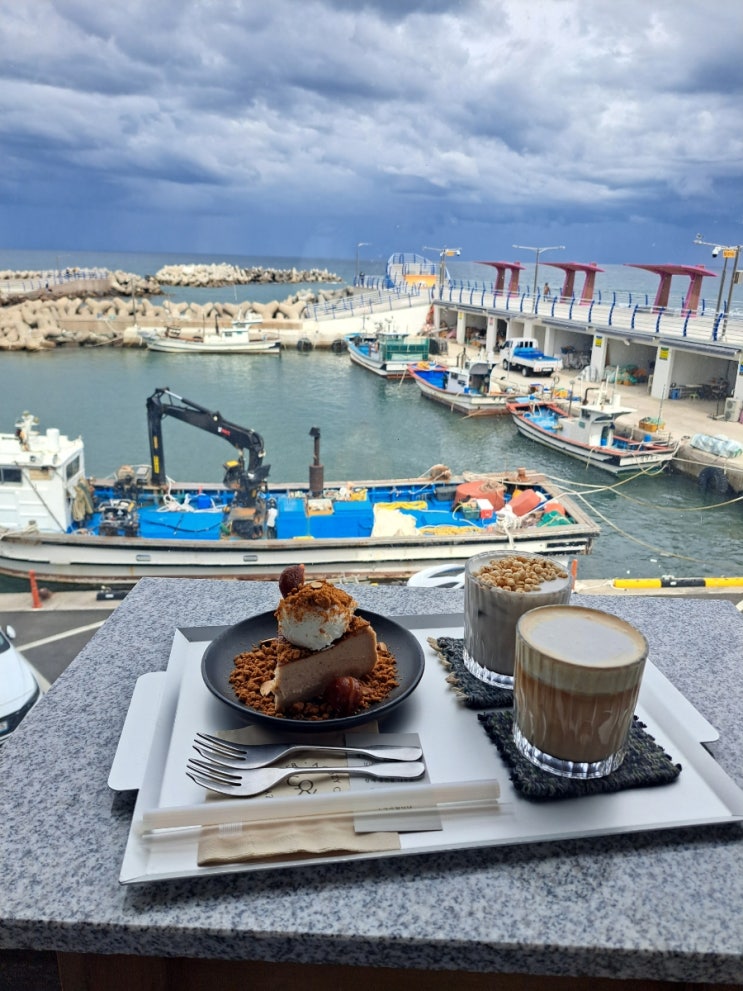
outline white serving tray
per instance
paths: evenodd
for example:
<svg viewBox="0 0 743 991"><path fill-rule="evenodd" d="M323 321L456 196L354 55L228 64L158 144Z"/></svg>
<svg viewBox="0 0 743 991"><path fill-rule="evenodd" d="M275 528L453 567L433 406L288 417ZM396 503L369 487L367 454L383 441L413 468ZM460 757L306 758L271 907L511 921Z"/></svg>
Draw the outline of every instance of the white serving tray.
<svg viewBox="0 0 743 991"><path fill-rule="evenodd" d="M378 726L385 733L418 733L423 748L429 780L434 784L468 780L497 779L501 789L501 807L495 815L492 811L442 817L441 831L400 833L401 850L328 856L199 867L197 862L198 830L188 830L152 839L142 835L143 813L206 802L206 793L185 776L185 766L195 732L236 729L246 723L208 692L201 679L200 664L205 647L221 628L176 632L167 670L157 676L162 693L143 772L142 747L133 745L154 718L151 697L142 710L134 703L148 692L136 691L108 783L114 788L139 788L119 880L123 883L142 883L167 879L403 855L497 845L510 845L743 820L743 792L723 771L702 744L717 739L717 732L650 662L646 666L637 713L661 746L684 768L678 780L670 785L540 804L523 799L515 792L498 752L479 723L476 712L461 705L446 682L444 667L428 643L428 637L462 637L460 617L395 617L413 631L425 651L426 671L415 693Z"/></svg>

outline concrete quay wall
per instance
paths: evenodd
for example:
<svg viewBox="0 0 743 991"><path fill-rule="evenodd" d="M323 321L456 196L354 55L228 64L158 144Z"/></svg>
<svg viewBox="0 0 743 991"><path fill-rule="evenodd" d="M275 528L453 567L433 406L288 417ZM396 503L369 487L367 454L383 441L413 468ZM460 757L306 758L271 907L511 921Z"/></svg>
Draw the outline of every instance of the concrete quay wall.
<svg viewBox="0 0 743 991"><path fill-rule="evenodd" d="M737 495L743 494L743 456L728 458L718 456L692 446L690 438L682 438L672 463L673 470L678 473L697 480L702 488L719 493L723 498L730 490ZM743 426L741 426L739 440L743 446ZM720 436L716 433L712 436Z"/></svg>

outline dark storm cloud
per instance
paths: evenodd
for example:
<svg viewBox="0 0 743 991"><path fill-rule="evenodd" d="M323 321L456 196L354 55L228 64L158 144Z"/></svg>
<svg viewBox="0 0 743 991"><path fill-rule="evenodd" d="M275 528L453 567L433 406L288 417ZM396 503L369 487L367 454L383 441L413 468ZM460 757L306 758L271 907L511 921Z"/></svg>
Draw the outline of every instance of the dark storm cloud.
<svg viewBox="0 0 743 991"><path fill-rule="evenodd" d="M445 244L449 225L476 255L487 234L512 221L538 235L559 221L580 232L616 222L678 227L678 239L692 241L684 226L724 227L723 240L740 240L743 64L738 54L741 30L739 0L717 0L713 15L704 0L622 0L500 0L274 0L270 5L246 0L163 0L110 5L91 0L0 0L0 144L5 156L0 181L0 217L8 244L28 235L18 203L81 204L75 237L123 248L115 239L138 215L142 246L167 247L169 238L193 250L227 250L223 217L232 216L245 250L291 253L300 241L331 233L341 254L360 237L392 250L415 249L394 239L414 230ZM82 206L106 202L108 209L94 227ZM190 217L194 243L181 242ZM616 237L606 232L607 251L616 249ZM117 224L116 210L127 210L126 224Z"/></svg>

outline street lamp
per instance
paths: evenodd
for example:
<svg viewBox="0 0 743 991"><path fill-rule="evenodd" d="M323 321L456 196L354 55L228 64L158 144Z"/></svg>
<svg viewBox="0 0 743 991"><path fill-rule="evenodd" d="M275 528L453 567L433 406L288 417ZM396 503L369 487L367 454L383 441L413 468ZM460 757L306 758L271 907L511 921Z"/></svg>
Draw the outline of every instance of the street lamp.
<svg viewBox="0 0 743 991"><path fill-rule="evenodd" d="M697 234L693 244L713 247L712 256L716 257L722 252L724 261L715 309L716 314L720 312L721 303L728 260L733 258L733 267L730 279L728 295L722 332L723 336L727 327L727 320L731 305L734 286L736 284L741 245L728 246L704 241L701 234Z"/></svg>
<svg viewBox="0 0 743 991"><path fill-rule="evenodd" d="M370 245L370 242L359 242L356 244L355 263L355 278L354 285L358 284L359 276L359 248Z"/></svg>
<svg viewBox="0 0 743 991"><path fill-rule="evenodd" d="M461 249L452 249L427 246L423 246L423 251L434 251L438 252L440 256L439 279L440 293L443 289L445 278L446 265L445 258L450 257L459 256L461 253Z"/></svg>
<svg viewBox="0 0 743 991"><path fill-rule="evenodd" d="M533 251L536 253L535 264L534 280L532 296L533 300L536 301L536 296L538 281L539 256L545 251L552 250L565 250L565 246L557 246L533 247L513 244L512 247L516 249ZM533 305L537 305L535 301Z"/></svg>

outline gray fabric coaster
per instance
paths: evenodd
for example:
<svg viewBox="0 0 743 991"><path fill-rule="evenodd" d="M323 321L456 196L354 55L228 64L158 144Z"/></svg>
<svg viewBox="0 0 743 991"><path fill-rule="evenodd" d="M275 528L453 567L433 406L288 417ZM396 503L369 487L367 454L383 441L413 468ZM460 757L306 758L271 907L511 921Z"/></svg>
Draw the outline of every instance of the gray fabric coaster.
<svg viewBox="0 0 743 991"><path fill-rule="evenodd" d="M512 738L513 710L477 714L478 718L508 768L511 780L518 793L531 801L543 802L669 784L676 780L681 772L682 766L673 762L636 717L631 727L628 752L621 766L615 771L603 778L580 780L564 778L542 770L533 764L518 751Z"/></svg>
<svg viewBox="0 0 743 991"><path fill-rule="evenodd" d="M438 653L442 663L449 673L446 679L465 706L474 709L511 708L513 703L513 695L511 691L486 684L468 671L463 663L463 642L461 638L440 637L428 639L429 644Z"/></svg>

